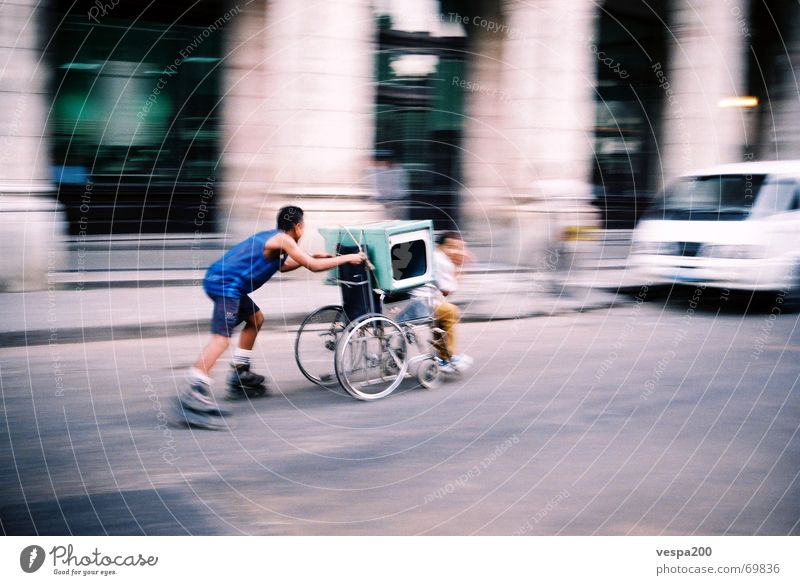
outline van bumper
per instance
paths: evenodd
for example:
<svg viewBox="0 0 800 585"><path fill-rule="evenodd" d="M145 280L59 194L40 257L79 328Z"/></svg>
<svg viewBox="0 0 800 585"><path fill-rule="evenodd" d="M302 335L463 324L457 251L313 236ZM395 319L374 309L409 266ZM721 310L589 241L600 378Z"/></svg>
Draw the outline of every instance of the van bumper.
<svg viewBox="0 0 800 585"><path fill-rule="evenodd" d="M764 291L787 290L793 286L794 270L793 262L786 259L728 259L673 256L642 254L635 254L630 257L629 268L635 279L655 285L694 285L735 290Z"/></svg>

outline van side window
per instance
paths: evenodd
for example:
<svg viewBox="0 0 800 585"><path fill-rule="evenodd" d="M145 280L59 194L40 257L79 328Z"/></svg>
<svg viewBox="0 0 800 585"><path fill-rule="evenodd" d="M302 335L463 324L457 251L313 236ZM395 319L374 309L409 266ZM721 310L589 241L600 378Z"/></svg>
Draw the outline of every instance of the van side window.
<svg viewBox="0 0 800 585"><path fill-rule="evenodd" d="M795 187L794 194L791 205L789 210L793 211L796 210L800 210L800 187L795 182Z"/></svg>
<svg viewBox="0 0 800 585"><path fill-rule="evenodd" d="M752 217L764 217L778 213L785 212L792 209L795 202L797 190L797 186L795 182L787 180L767 180L763 185L758 193L752 212Z"/></svg>

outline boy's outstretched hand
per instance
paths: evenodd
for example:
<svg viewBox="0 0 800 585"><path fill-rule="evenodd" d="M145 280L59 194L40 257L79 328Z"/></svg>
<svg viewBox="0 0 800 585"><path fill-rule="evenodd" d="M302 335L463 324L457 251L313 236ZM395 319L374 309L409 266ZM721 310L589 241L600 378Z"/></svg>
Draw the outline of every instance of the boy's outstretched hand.
<svg viewBox="0 0 800 585"><path fill-rule="evenodd" d="M342 260L346 263L353 264L361 264L366 260L366 256L362 253L356 254L350 254L341 256ZM313 258L318 259L326 259L333 258L332 254L324 253L320 253L316 254L313 254Z"/></svg>
<svg viewBox="0 0 800 585"><path fill-rule="evenodd" d="M346 256L348 259L347 261L348 263L356 265L364 263L367 259L365 254L363 252L356 254L350 254Z"/></svg>

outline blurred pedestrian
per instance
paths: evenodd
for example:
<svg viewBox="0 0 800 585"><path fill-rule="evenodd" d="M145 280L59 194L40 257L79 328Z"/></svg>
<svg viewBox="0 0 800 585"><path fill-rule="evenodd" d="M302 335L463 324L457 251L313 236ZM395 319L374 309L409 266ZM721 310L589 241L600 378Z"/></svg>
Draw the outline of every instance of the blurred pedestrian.
<svg viewBox="0 0 800 585"><path fill-rule="evenodd" d="M386 209L388 216L393 219L405 219L407 214L409 191L407 171L397 161L392 150L382 149L376 152L374 162L368 177L368 189L375 194L375 201L382 204Z"/></svg>

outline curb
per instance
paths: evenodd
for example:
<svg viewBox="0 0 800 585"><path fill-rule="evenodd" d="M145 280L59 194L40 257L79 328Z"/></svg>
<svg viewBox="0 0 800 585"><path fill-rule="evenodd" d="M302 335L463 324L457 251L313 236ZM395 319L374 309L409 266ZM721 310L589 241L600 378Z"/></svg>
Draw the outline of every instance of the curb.
<svg viewBox="0 0 800 585"><path fill-rule="evenodd" d="M80 271L70 270L56 272L51 282L56 290L127 288L200 286L204 277L206 268L191 267L160 269L154 269L138 267L127 269L91 270ZM506 275L521 275L535 273L532 268L500 264L502 265L484 265L468 268L464 273L471 276Z"/></svg>
<svg viewBox="0 0 800 585"><path fill-rule="evenodd" d="M78 290L100 289L123 288L130 288L134 289L139 288L198 286L199 281L196 279L184 278L168 280L144 279L100 280L96 281L87 280L85 281L55 281L54 286L55 290L63 291Z"/></svg>
<svg viewBox="0 0 800 585"><path fill-rule="evenodd" d="M42 345L153 338L192 334L207 334L209 321L205 320L180 320L168 322L136 324L112 326L106 325L57 329L47 329L3 332L0 336L0 348L24 347ZM465 312L461 322L468 323L506 321L587 312L608 308L616 304L616 297L598 302L581 304L566 300L563 306L556 306L549 310L536 310L508 316L497 314ZM308 313L285 314L280 322L265 323L264 330L268 331L285 328L287 326L299 326Z"/></svg>
<svg viewBox="0 0 800 585"><path fill-rule="evenodd" d="M465 323L510 321L522 319L526 319L544 317L550 317L575 313L586 313L622 305L623 303L615 296L604 300L588 303L583 303L572 301L567 301L547 309L543 309L531 310L513 314L466 313L462 315L461 321Z"/></svg>
<svg viewBox="0 0 800 585"><path fill-rule="evenodd" d="M128 339L164 337L171 335L179 335L193 333L200 331L205 332L207 328L207 324L192 320L184 320L165 323L152 323L131 325L60 328L53 330L45 329L39 330L3 332L0 338L0 348L22 347L52 344L66 344Z"/></svg>

